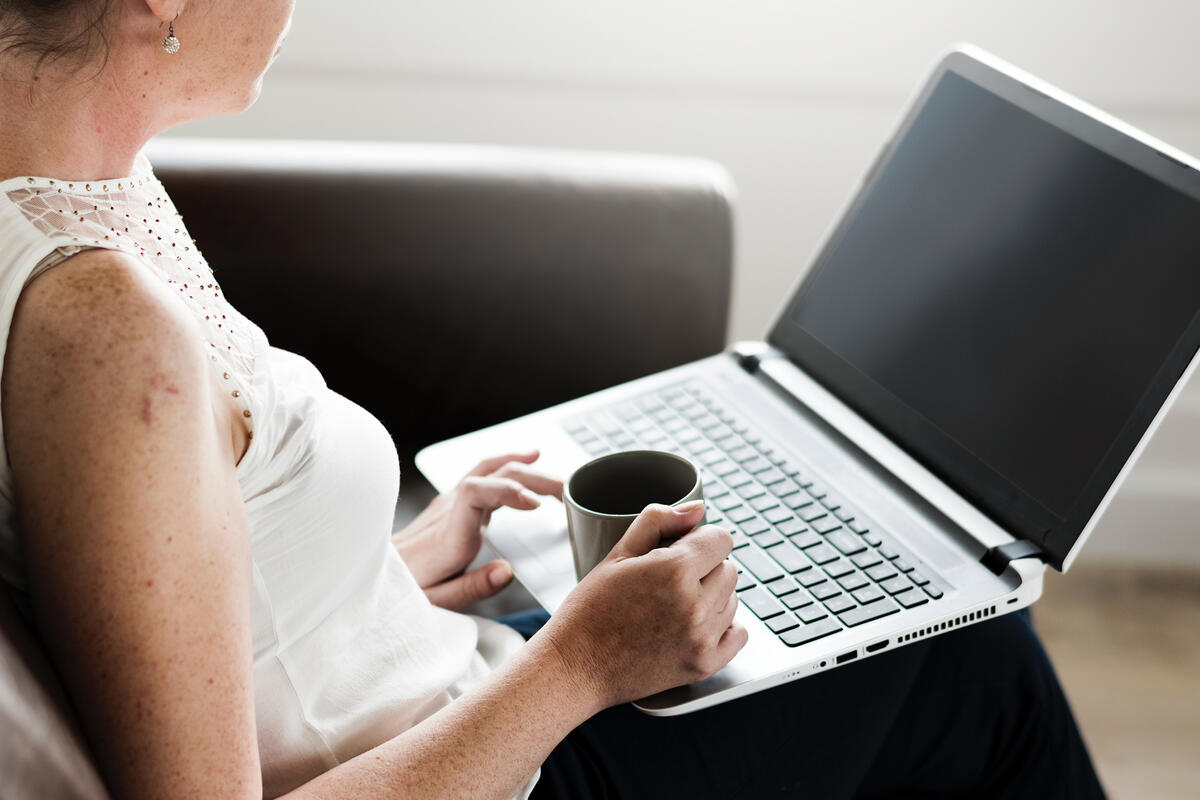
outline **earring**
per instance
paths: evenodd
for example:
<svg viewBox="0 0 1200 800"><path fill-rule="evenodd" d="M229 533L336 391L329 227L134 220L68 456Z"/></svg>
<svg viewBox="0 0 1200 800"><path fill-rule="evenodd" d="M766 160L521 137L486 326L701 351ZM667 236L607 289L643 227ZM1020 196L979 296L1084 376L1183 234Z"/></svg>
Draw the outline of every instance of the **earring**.
<svg viewBox="0 0 1200 800"><path fill-rule="evenodd" d="M178 52L181 46L179 39L175 36L173 28L173 20L169 26L168 36L162 40L161 44L164 51L168 54L174 54Z"/></svg>

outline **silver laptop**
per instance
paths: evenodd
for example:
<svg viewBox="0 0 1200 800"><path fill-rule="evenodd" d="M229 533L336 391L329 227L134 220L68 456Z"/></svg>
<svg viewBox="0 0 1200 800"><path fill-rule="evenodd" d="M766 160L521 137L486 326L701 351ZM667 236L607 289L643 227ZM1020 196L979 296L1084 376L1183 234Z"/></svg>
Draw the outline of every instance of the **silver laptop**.
<svg viewBox="0 0 1200 800"><path fill-rule="evenodd" d="M650 714L681 714L836 667L1028 606L1040 596L1045 565L1066 572L1200 360L1200 162L971 46L946 53L913 101L763 343L741 343L720 354L428 447L416 463L439 491L449 488L484 455L539 447L541 468L564 476L599 453L648 447L682 453L702 467L709 519L733 531L740 574L738 619L750 632L749 642L728 666L707 680L642 699L637 705ZM534 512L503 510L493 515L488 539L542 606L555 610L575 584L562 505L551 499Z"/></svg>

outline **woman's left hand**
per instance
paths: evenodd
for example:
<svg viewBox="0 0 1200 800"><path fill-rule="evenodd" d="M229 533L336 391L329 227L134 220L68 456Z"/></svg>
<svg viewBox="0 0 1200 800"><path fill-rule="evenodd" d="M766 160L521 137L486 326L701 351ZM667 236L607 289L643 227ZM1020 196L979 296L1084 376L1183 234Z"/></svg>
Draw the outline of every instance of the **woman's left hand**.
<svg viewBox="0 0 1200 800"><path fill-rule="evenodd" d="M511 581L512 569L505 561L494 561L460 575L481 550L484 532L494 510L505 506L525 510L537 508L540 504L537 494L562 498L562 481L527 467L541 455L534 450L524 453L506 454L483 460L452 489L439 495L406 527L393 535L393 543L432 603L455 610L495 594Z"/></svg>

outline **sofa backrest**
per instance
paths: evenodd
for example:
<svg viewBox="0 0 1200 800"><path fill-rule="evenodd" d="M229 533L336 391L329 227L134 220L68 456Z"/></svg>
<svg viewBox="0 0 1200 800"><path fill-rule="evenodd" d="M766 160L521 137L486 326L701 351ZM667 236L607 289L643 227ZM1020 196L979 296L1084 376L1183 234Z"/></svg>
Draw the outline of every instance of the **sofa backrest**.
<svg viewBox="0 0 1200 800"><path fill-rule="evenodd" d="M272 343L306 356L319 367L331 387L373 412L391 431L404 460L429 443L718 352L726 345L733 251L731 184L723 168L699 159L447 145L304 142L254 142L159 139L151 150L151 160L232 303L264 329Z"/></svg>

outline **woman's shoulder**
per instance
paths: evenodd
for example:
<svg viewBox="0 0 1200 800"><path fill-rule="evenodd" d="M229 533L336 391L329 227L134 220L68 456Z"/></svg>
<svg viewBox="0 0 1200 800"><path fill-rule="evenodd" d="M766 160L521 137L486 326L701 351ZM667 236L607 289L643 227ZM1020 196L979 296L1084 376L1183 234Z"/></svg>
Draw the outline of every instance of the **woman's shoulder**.
<svg viewBox="0 0 1200 800"><path fill-rule="evenodd" d="M207 385L203 341L187 308L132 256L112 250L87 250L71 257L32 281L21 294L9 333L3 372L5 438L11 438L14 415L21 405L34 412L50 408L62 413L76 413L90 404L89 416L130 403L146 386L159 385L194 388L197 401L203 401L208 393L197 391ZM16 414L16 418L35 419L42 414Z"/></svg>
<svg viewBox="0 0 1200 800"><path fill-rule="evenodd" d="M69 340L84 349L106 348L117 342L135 346L140 342L154 350L179 346L190 341L196 344L196 353L201 353L194 321L185 306L134 256L117 250L88 249L71 256L33 280L22 292L13 321L13 329L34 325L42 338L62 344ZM113 351L109 357L120 358L121 354Z"/></svg>

